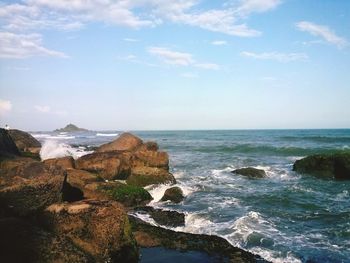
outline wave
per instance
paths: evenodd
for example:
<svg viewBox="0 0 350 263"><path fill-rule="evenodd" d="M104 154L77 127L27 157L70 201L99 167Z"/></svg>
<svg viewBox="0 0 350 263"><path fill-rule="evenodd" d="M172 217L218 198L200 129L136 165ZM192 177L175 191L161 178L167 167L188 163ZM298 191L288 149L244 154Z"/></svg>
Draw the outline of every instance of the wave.
<svg viewBox="0 0 350 263"><path fill-rule="evenodd" d="M194 150L198 152L209 153L224 153L247 154L260 154L269 155L276 156L274 155L281 156L304 156L313 154L324 153L332 153L348 151L347 147L337 148L308 148L294 147L288 146L290 147L282 146L284 147L279 147L264 145L240 144L239 145L233 146L206 147L195 148Z"/></svg>
<svg viewBox="0 0 350 263"><path fill-rule="evenodd" d="M58 142L53 140L46 140L43 144L41 149L40 152L40 156L42 160L44 160L52 158L58 158L62 157L71 156L75 159L87 154L92 153L92 151L87 151L86 148L82 147L75 148L67 144Z"/></svg>
<svg viewBox="0 0 350 263"><path fill-rule="evenodd" d="M319 142L326 143L350 143L350 137L338 136L340 137L330 136L281 136L279 138L285 141L293 141L291 142L299 141L303 141L305 140L315 142L321 143Z"/></svg>
<svg viewBox="0 0 350 263"><path fill-rule="evenodd" d="M113 137L120 135L117 133L96 133L96 136Z"/></svg>

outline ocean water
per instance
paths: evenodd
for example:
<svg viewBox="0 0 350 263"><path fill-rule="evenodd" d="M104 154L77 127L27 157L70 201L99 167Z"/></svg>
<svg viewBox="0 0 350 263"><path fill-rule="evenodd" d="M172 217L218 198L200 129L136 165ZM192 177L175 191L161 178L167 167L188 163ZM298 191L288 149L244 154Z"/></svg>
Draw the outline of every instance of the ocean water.
<svg viewBox="0 0 350 263"><path fill-rule="evenodd" d="M169 153L171 170L177 180L177 185L183 189L186 198L181 204L173 204L159 201L168 185L147 188L154 198L151 205L157 207L186 213L186 223L184 227L175 228L175 230L196 233L215 234L225 238L234 245L260 255L271 262L316 262L325 263L350 262L350 181L340 181L326 180L296 173L291 170L294 161L310 154L350 151L350 130L254 130L210 131L138 131L134 133L144 140L157 141L161 149ZM76 158L91 151L92 147L114 140L121 132L116 131L101 132L69 133L35 132L31 133L43 143L42 157L47 158L70 155ZM234 169L248 166L264 169L268 178L254 180L230 173ZM150 218L144 218L152 223Z"/></svg>

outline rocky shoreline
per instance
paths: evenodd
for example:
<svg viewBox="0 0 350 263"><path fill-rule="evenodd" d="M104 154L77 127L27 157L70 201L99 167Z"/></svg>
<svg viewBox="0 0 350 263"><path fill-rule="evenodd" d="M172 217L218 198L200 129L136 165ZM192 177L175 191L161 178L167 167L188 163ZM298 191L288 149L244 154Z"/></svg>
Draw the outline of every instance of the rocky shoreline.
<svg viewBox="0 0 350 263"><path fill-rule="evenodd" d="M129 133L124 133L114 141L100 146L92 153L75 160L69 157L40 161L40 143L28 133L16 130L7 131L0 129L0 230L2 234L0 239L0 262L139 262L141 248L156 247L189 253L199 252L209 258L214 257L221 262L267 262L260 257L232 246L225 239L215 236L202 235L177 232L148 224L128 214L132 211L141 211L148 214L160 225L173 227L184 224L184 215L174 211L165 211L146 206L153 198L143 187L149 185L167 183L173 184L177 181L169 171L169 158L166 152L159 151L157 142L144 142L139 138ZM180 188L175 187L167 192L163 199L173 202L181 202L184 197Z"/></svg>

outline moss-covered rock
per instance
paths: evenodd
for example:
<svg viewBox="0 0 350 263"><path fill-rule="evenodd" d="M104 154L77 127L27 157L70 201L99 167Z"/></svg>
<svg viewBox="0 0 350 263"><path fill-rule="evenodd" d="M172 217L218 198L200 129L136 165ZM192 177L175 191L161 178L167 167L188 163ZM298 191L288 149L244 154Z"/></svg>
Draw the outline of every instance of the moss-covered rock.
<svg viewBox="0 0 350 263"><path fill-rule="evenodd" d="M184 226L185 224L185 215L186 214L175 211L173 211L158 209L148 206L144 206L146 207L139 207L134 210L135 212L143 214L147 214L152 218L153 218L155 222L161 225L172 227Z"/></svg>
<svg viewBox="0 0 350 263"><path fill-rule="evenodd" d="M135 167L131 170L131 174L127 179L127 184L132 185L141 186L143 187L149 185L155 184L176 183L174 176L165 169L158 168L154 167L141 166L139 167Z"/></svg>
<svg viewBox="0 0 350 263"><path fill-rule="evenodd" d="M296 161L293 166L293 170L300 173L314 175L323 178L342 180L350 180L350 152L346 152L346 153L326 154L312 155Z"/></svg>

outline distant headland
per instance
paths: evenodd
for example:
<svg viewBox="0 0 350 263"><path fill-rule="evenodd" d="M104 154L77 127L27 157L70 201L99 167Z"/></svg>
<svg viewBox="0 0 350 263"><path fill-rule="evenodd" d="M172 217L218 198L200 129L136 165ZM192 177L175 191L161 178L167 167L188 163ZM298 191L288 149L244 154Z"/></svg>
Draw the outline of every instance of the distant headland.
<svg viewBox="0 0 350 263"><path fill-rule="evenodd" d="M74 132L89 131L86 129L77 127L77 126L73 124L69 124L64 127L65 128L56 129L55 132Z"/></svg>

